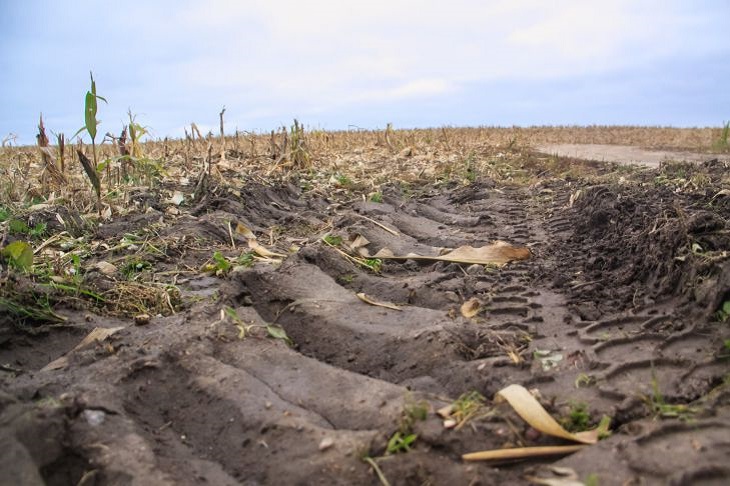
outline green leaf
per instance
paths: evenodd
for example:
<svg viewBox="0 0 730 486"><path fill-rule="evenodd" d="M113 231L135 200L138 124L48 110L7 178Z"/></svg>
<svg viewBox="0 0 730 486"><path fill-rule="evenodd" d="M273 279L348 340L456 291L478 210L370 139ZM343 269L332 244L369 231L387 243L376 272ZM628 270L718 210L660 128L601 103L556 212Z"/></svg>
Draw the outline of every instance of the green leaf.
<svg viewBox="0 0 730 486"><path fill-rule="evenodd" d="M276 339L280 339L284 341L289 345L293 345L293 341L289 338L285 330L279 326L271 325L266 325L266 329L269 336Z"/></svg>
<svg viewBox="0 0 730 486"><path fill-rule="evenodd" d="M71 137L72 139L74 138L81 133L86 130L86 126L82 127Z"/></svg>
<svg viewBox="0 0 730 486"><path fill-rule="evenodd" d="M21 270L30 270L33 263L33 250L29 243L22 241L16 241L9 244L2 250L2 254L8 259L10 264Z"/></svg>
<svg viewBox="0 0 730 486"><path fill-rule="evenodd" d="M85 128L93 140L96 136L96 130L97 126L96 119L97 107L96 98L95 94L87 91L85 99ZM92 87L94 86L93 79L92 81Z"/></svg>

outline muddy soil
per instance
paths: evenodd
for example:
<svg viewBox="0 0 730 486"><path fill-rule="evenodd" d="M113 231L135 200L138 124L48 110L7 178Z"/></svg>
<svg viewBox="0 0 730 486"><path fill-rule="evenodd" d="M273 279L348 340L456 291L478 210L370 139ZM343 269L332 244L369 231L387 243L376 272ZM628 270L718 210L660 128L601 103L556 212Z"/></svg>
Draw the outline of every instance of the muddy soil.
<svg viewBox="0 0 730 486"><path fill-rule="evenodd" d="M730 298L730 198L718 191L728 168L718 163L704 165L706 191L681 192L662 184L545 179L529 187L499 185L489 180L404 189L393 183L377 203L356 198L338 202L301 193L295 184L212 189L203 202L176 216L157 211L168 235L196 242L196 248L157 256L159 269L183 262L196 270L216 247L235 257L247 240L228 228L242 222L264 242L269 229L278 228L269 248L285 253L293 243L299 248L280 263L257 262L216 277L197 273L182 274L177 283L186 305L171 317L153 317L147 325L68 310L69 326L34 336L6 329L0 343L0 434L3 444L1 484L232 484L470 484L528 484L527 476L547 478L570 469L589 484L723 484L730 475L730 328L721 309ZM536 391L547 410L565 422L583 406L587 426L595 426L603 415L611 417L611 436L570 456L502 464L462 461L463 453L496 448L564 443L542 435L491 401L497 391L514 382ZM532 259L503 266L384 261L379 273L354 264L320 239L327 233L347 238L358 233L368 239L373 250L386 246L406 251L427 247L481 246L497 239L530 247ZM485 396L487 413L456 429L446 428L435 411L473 390ZM102 343L70 351L94 327L125 326ZM388 442L398 432L418 435L409 452L387 454ZM103 238L130 231L140 224L137 215L104 228ZM472 297L482 302L482 311L474 318L461 317L460 305ZM398 304L400 311L368 304L355 296L361 292L375 300ZM267 335L266 324L282 326L292 343ZM69 360L64 369L40 370L64 354ZM657 173L643 173L647 181L656 180Z"/></svg>

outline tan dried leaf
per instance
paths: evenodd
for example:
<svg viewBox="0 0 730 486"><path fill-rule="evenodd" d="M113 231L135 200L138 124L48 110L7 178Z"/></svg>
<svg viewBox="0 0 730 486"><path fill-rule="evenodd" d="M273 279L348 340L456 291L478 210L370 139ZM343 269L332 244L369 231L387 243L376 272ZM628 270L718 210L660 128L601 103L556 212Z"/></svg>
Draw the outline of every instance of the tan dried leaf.
<svg viewBox="0 0 730 486"><path fill-rule="evenodd" d="M480 312L482 304L480 300L475 297L473 297L463 303L460 309L463 316L467 318L472 318L476 316Z"/></svg>

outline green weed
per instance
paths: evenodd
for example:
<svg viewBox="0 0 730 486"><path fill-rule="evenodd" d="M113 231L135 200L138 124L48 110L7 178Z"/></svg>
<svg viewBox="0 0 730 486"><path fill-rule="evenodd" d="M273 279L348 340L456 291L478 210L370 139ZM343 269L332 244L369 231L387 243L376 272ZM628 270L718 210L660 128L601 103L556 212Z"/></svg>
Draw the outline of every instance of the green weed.
<svg viewBox="0 0 730 486"><path fill-rule="evenodd" d="M652 394L644 399L654 417L665 418L677 418L681 420L687 420L693 416L697 411L697 409L684 404L670 404L666 402L660 390L658 380L653 372L652 375Z"/></svg>
<svg viewBox="0 0 730 486"><path fill-rule="evenodd" d="M22 241L16 241L9 244L3 248L0 254L7 261L9 265L19 270L28 272L32 269L33 263L33 250L29 243Z"/></svg>
<svg viewBox="0 0 730 486"><path fill-rule="evenodd" d="M485 407L486 398L477 391L472 391L463 394L456 400L452 403L450 417L456 421L455 430L462 428L469 420L486 416L489 414L489 410Z"/></svg>
<svg viewBox="0 0 730 486"><path fill-rule="evenodd" d="M331 246L338 246L342 244L343 238L339 236L333 235L328 234L323 237L324 241Z"/></svg>
<svg viewBox="0 0 730 486"><path fill-rule="evenodd" d="M381 271L383 263L381 259L373 258L368 258L370 259L365 259L365 263L364 261L365 266L372 270L373 272L378 273Z"/></svg>
<svg viewBox="0 0 730 486"><path fill-rule="evenodd" d="M343 283L347 284L351 284L354 280L354 274L343 274L338 277L338 281L339 280Z"/></svg>
<svg viewBox="0 0 730 486"><path fill-rule="evenodd" d="M213 269L217 273L225 274L232 268L232 264L228 260L220 251L215 251L212 257L213 261Z"/></svg>
<svg viewBox="0 0 730 486"><path fill-rule="evenodd" d="M382 203L382 200L383 196L381 192L375 192L370 195L370 201L373 202L378 203Z"/></svg>
<svg viewBox="0 0 730 486"><path fill-rule="evenodd" d="M267 336L274 339L278 339L284 341L287 345L291 346L295 345L293 341L282 327L276 325L266 324L246 324L238 315L235 309L227 306L223 310L224 315L231 320L238 330L238 339L243 340L248 336L253 334L254 330L259 329L265 330Z"/></svg>
<svg viewBox="0 0 730 486"><path fill-rule="evenodd" d="M411 445L414 443L418 436L415 434L411 434L403 435L400 431L396 431L390 438L387 445L386 450L386 455L391 455L403 452L407 452L411 450Z"/></svg>
<svg viewBox="0 0 730 486"><path fill-rule="evenodd" d="M587 404L580 402L570 404L570 409L567 416L561 420L562 425L570 432L578 432L587 430L590 427L591 419Z"/></svg>
<svg viewBox="0 0 730 486"><path fill-rule="evenodd" d="M596 383L595 377L588 375L584 373L580 373L577 377L575 381L575 388L590 387Z"/></svg>
<svg viewBox="0 0 730 486"><path fill-rule="evenodd" d="M16 234L29 236L32 238L40 238L45 235L47 228L47 224L44 222L40 222L30 228L24 221L16 219L11 219L8 223L8 227L10 234Z"/></svg>
<svg viewBox="0 0 730 486"><path fill-rule="evenodd" d="M133 277L137 274L145 270L152 268L152 264L148 261L137 258L132 258L125 263L120 270L125 277L129 279Z"/></svg>
<svg viewBox="0 0 730 486"><path fill-rule="evenodd" d="M255 252L245 252L239 256L236 260L236 264L240 266L247 267L251 267L255 260L254 261Z"/></svg>
<svg viewBox="0 0 730 486"><path fill-rule="evenodd" d="M348 177L348 176L340 174L339 174L335 176L335 179L336 183L339 187L346 188L351 188L354 184L353 180Z"/></svg>
<svg viewBox="0 0 730 486"><path fill-rule="evenodd" d="M586 477L584 482L585 486L599 486L600 482L599 481L599 476L595 473L591 473Z"/></svg>
<svg viewBox="0 0 730 486"><path fill-rule="evenodd" d="M722 322L726 322L730 317L730 300L724 301L720 309L716 311L715 316L718 320Z"/></svg>

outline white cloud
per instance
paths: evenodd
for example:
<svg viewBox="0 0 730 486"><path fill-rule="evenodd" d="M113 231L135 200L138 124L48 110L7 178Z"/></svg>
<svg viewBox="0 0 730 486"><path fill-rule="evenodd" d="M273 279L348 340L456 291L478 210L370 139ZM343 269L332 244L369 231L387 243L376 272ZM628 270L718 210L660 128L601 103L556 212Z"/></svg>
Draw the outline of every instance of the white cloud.
<svg viewBox="0 0 730 486"><path fill-rule="evenodd" d="M359 110L362 106L447 98L467 91L471 85L501 82L575 78L628 71L680 56L690 57L726 49L720 19L729 17L730 7L701 8L678 1L642 0L563 0L551 3L540 0L449 0L373 0L365 3L336 0L231 0L138 2L99 9L89 0L87 7L73 12L52 3L34 13L33 23L23 27L25 37L10 49L14 76L26 76L22 89L34 87L32 113L50 106L50 100L65 100L71 92L83 94L88 69L93 68L103 94L122 107L109 121L122 120L127 107L149 111L152 125L164 130L155 113L184 118L201 118L200 111L211 112L211 125L220 106L228 105L231 118L238 116L238 123L289 119L294 116ZM34 85L36 79L45 80L48 72L61 73L68 84ZM84 33L90 24L103 34L97 42L88 43ZM25 97L7 88L3 106Z"/></svg>

